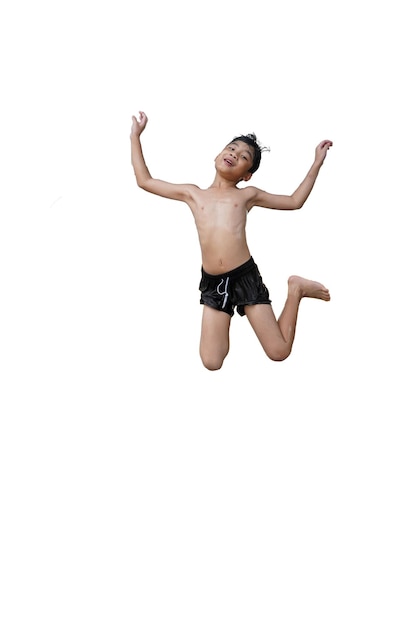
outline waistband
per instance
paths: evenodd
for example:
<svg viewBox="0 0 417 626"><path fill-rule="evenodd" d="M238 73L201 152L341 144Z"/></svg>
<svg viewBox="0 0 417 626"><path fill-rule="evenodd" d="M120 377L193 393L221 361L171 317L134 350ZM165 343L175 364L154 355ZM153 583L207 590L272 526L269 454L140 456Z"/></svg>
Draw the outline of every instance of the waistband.
<svg viewBox="0 0 417 626"><path fill-rule="evenodd" d="M251 271L252 269L257 267L252 256L250 259L243 264L226 273L218 274L213 275L206 272L202 266L202 275L210 279L216 280L228 278L237 278Z"/></svg>

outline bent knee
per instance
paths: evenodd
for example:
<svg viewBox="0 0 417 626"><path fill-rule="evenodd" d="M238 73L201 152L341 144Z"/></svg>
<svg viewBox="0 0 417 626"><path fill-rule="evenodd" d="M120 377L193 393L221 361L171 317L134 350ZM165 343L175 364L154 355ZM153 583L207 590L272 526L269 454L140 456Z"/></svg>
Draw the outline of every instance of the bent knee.
<svg viewBox="0 0 417 626"><path fill-rule="evenodd" d="M210 371L215 371L221 369L223 362L224 361L219 362L211 361L202 359L202 364L203 362L204 367Z"/></svg>
<svg viewBox="0 0 417 626"><path fill-rule="evenodd" d="M205 368L211 371L215 371L221 369L225 358L227 356L227 352L224 354L216 353L218 354L212 353L205 353L201 350L200 357L202 362Z"/></svg>
<svg viewBox="0 0 417 626"><path fill-rule="evenodd" d="M276 362L281 362L285 360L290 356L291 352L291 347L284 347L281 346L277 347L264 349L269 359Z"/></svg>

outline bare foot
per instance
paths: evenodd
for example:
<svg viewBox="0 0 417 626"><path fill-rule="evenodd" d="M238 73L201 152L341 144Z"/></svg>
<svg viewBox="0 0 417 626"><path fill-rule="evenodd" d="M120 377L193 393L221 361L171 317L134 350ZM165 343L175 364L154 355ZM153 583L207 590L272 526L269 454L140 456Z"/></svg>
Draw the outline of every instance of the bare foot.
<svg viewBox="0 0 417 626"><path fill-rule="evenodd" d="M288 278L288 294L295 295L300 298L307 297L321 299L326 301L330 300L329 290L325 287L321 283L303 278L302 277L293 275Z"/></svg>

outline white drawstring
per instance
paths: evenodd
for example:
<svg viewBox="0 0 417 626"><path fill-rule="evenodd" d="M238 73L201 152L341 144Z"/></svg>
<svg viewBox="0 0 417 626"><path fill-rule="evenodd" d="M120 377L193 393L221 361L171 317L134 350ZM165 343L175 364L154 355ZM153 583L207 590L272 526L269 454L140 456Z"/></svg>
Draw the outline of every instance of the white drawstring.
<svg viewBox="0 0 417 626"><path fill-rule="evenodd" d="M222 309L224 309L226 305L227 300L229 295L227 289L228 289L229 277L226 278L226 279L224 291L220 291L220 286L221 288L223 281L224 283L224 279L221 279L221 281L217 287L217 291L219 295L224 295L224 301L223 299Z"/></svg>

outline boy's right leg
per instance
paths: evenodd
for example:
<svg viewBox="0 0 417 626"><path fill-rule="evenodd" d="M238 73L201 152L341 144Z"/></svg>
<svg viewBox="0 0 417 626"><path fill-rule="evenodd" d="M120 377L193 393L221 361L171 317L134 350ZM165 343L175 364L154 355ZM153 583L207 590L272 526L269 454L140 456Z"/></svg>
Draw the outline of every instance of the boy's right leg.
<svg viewBox="0 0 417 626"><path fill-rule="evenodd" d="M203 305L202 323L200 345L200 357L205 367L210 370L216 370L220 369L229 350L229 333L231 317L226 313L215 309L206 305Z"/></svg>

